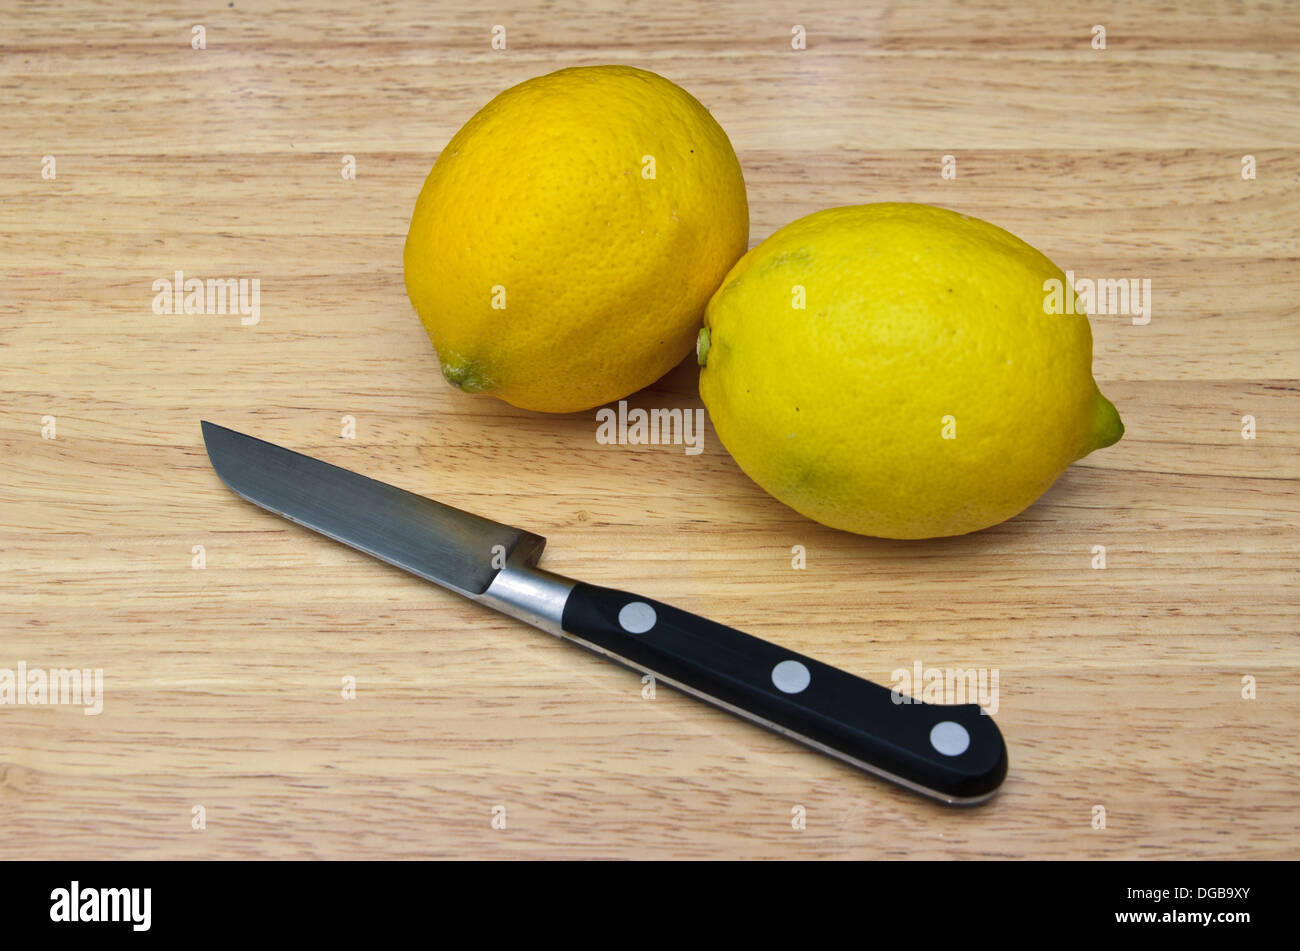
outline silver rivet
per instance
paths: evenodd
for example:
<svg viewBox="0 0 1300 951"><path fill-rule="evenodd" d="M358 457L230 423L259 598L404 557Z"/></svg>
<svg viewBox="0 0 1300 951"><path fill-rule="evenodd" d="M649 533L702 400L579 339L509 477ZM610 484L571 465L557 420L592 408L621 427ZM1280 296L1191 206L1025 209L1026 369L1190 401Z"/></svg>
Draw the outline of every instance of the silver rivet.
<svg viewBox="0 0 1300 951"><path fill-rule="evenodd" d="M657 620L656 612L652 606L644 602L634 601L623 606L619 613L618 619L621 627L629 633L642 634L653 628Z"/></svg>
<svg viewBox="0 0 1300 951"><path fill-rule="evenodd" d="M809 686L811 679L810 670L802 663L795 660L786 660L779 663L773 668L771 676L773 684L784 693L791 694L800 693Z"/></svg>
<svg viewBox="0 0 1300 951"><path fill-rule="evenodd" d="M965 752L970 747L970 735L966 728L953 721L942 721L933 727L930 734L930 741L935 750L946 756L956 756Z"/></svg>

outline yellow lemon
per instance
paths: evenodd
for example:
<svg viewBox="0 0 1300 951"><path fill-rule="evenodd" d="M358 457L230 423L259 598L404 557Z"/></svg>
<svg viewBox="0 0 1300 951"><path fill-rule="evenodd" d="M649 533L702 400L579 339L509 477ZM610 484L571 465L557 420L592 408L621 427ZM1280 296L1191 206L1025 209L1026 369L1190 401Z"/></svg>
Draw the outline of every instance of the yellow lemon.
<svg viewBox="0 0 1300 951"><path fill-rule="evenodd" d="M690 353L707 300L748 245L748 209L742 171L727 136L706 109L686 91L657 74L620 65L564 69L520 83L490 101L457 132L435 162L416 203L404 251L406 291L436 348L445 378L465 391L489 393L521 408L553 412L580 411L623 397L657 379Z"/></svg>
<svg viewBox="0 0 1300 951"><path fill-rule="evenodd" d="M1115 407L1101 394L1092 376L1092 337L1087 317L1064 303L1071 290L1062 271L1036 249L992 224L944 209L918 204L884 203L822 210L780 229L736 263L710 301L699 337L700 389L720 439L744 471L770 494L812 519L850 532L899 539L958 535L994 525L1023 511L1074 461L1121 438L1123 426Z"/></svg>

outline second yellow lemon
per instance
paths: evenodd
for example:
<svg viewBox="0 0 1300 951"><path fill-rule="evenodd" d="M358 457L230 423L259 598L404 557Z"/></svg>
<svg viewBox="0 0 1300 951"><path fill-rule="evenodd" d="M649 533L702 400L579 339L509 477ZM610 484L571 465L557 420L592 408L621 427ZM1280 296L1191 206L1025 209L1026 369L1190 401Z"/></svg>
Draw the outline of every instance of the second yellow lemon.
<svg viewBox="0 0 1300 951"><path fill-rule="evenodd" d="M417 201L403 255L406 290L434 344L446 380L466 391L489 393L522 408L553 412L584 410L627 395L659 378L691 350L706 302L748 244L748 210L741 168L725 133L704 107L682 88L651 72L618 65L565 69L515 85L488 103L452 138L432 168Z"/></svg>
<svg viewBox="0 0 1300 951"><path fill-rule="evenodd" d="M933 206L882 203L820 211L780 229L738 262L710 303L700 338L701 392L721 440L745 472L775 497L817 521L852 532L899 539L957 535L991 526L1021 512L1043 493L1073 461L1117 441L1123 433L1121 418L1093 381L1091 327L1080 309L1057 306L1071 290L1062 271L1038 250L990 223Z"/></svg>

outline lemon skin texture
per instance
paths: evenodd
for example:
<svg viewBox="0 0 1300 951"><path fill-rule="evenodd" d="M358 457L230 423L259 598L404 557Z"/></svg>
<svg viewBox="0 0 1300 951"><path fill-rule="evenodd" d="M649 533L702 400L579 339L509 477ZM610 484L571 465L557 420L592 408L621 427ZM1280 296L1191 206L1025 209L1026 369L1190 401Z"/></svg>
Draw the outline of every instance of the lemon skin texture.
<svg viewBox="0 0 1300 951"><path fill-rule="evenodd" d="M488 393L524 409L559 413L584 410L625 396L657 380L691 351L707 300L748 245L748 206L741 167L724 131L701 104L682 88L651 72L620 65L563 69L516 85L494 98L461 128L438 157L418 197L404 250L405 288L437 351L444 377L464 391Z"/></svg>
<svg viewBox="0 0 1300 951"><path fill-rule="evenodd" d="M1055 278L1071 294L1062 271L1030 245L992 224L945 209L909 203L881 203L823 210L784 226L738 261L709 303L700 340L700 391L721 441L746 474L777 499L817 522L855 533L894 539L952 536L977 531L1015 516L1034 502L1072 462L1119 439L1124 428L1116 409L1100 392L1092 376L1092 336L1086 315L1047 313L1045 282Z"/></svg>

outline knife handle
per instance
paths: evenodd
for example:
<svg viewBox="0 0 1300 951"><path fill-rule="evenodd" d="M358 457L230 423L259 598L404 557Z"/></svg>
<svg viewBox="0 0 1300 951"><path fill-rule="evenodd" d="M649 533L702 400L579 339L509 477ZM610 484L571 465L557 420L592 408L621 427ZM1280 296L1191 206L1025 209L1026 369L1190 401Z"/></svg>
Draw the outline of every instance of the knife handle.
<svg viewBox="0 0 1300 951"><path fill-rule="evenodd" d="M896 700L892 690L811 658L677 608L625 592L576 582L564 605L561 626L566 638L620 663L649 674L689 694L844 761L936 799L953 804L973 804L986 800L997 790L1007 771L1007 752L997 725L975 704L943 706Z"/></svg>

